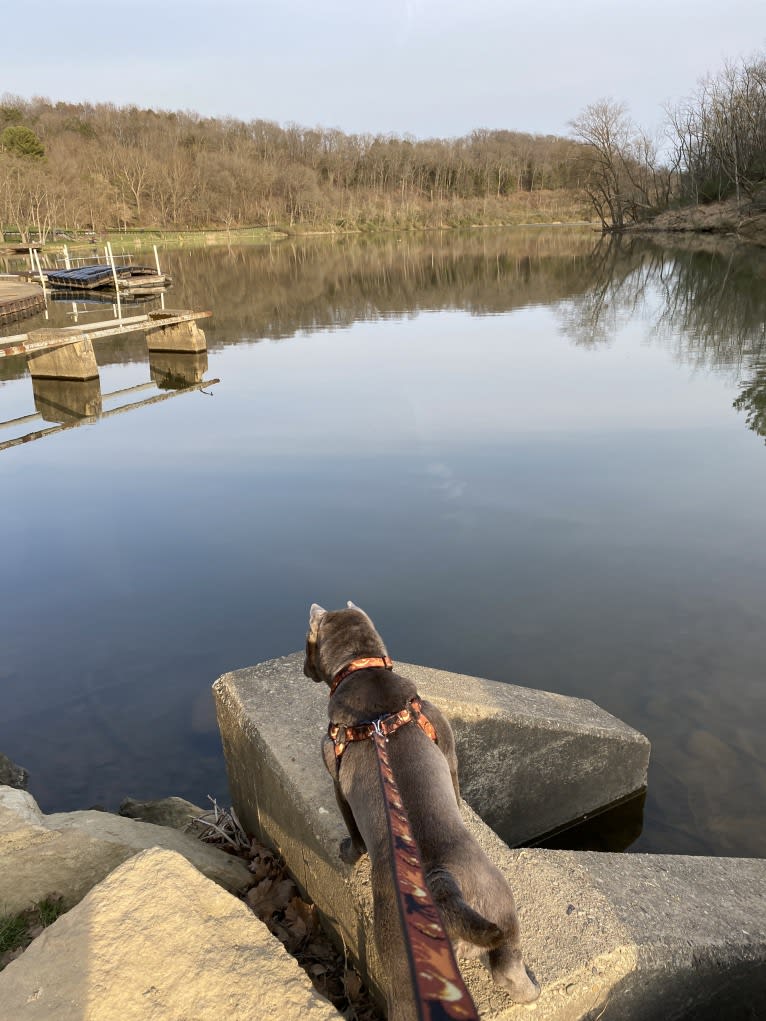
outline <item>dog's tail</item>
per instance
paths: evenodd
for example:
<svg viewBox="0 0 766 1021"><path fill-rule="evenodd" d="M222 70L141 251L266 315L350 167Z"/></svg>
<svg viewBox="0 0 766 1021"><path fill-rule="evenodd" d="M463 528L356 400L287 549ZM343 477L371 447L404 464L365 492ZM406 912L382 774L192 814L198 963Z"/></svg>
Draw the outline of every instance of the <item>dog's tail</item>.
<svg viewBox="0 0 766 1021"><path fill-rule="evenodd" d="M442 916L447 932L452 940L460 939L487 950L495 948L504 941L505 935L501 929L468 905L457 882L448 870L442 868L431 870L427 877L430 890Z"/></svg>

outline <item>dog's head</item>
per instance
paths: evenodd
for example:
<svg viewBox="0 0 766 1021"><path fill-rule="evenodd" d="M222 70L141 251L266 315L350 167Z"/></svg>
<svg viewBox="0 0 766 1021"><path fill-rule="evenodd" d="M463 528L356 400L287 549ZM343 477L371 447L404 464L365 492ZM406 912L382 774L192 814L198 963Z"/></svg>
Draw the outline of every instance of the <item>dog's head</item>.
<svg viewBox="0 0 766 1021"><path fill-rule="evenodd" d="M312 604L310 611L304 665L304 674L316 682L324 682L329 686L338 672L354 659L361 657L387 657L387 650L368 615L349 601L346 609L327 611L317 604Z"/></svg>

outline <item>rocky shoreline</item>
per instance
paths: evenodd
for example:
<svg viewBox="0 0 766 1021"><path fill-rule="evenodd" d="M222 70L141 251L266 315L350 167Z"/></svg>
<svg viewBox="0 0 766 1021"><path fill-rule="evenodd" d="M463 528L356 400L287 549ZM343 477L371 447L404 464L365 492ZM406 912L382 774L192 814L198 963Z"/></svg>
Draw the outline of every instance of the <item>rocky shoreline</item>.
<svg viewBox="0 0 766 1021"><path fill-rule="evenodd" d="M178 1021L216 1021L229 1016L332 1021L382 1021L368 994L385 986L375 935L369 860L364 856L353 869L340 860L337 849L346 832L327 776L317 765L316 736L326 725L326 693L305 687L302 651L219 677L213 689L234 809L208 811L172 798L167 825L158 825L160 803L123 802L124 816L95 810L44 815L26 790L0 785L0 912L15 916L58 895L65 910L0 972L0 1021ZM543 989L534 1008L538 1021L592 1021L607 1011L625 1021L664 1017L712 1021L725 1017L757 1017L766 998L766 862L761 860L554 850L521 846L645 786L650 747L647 738L590 701L412 664L399 664L425 698L431 698L451 719L460 761L463 821L515 892L526 962ZM461 959L461 972L484 1021L522 1021L529 1011L496 986L481 961ZM277 690L290 713L263 712ZM10 764L19 782L28 782L25 772Z"/></svg>
<svg viewBox="0 0 766 1021"><path fill-rule="evenodd" d="M303 899L279 855L246 836L233 812L213 804L208 810L175 796L149 801L126 798L116 814L95 809L44 815L28 790L29 772L0 753L0 1003L9 1002L31 980L48 1006L13 1011L13 1021L55 1016L60 1021L82 1017L76 993L79 980L73 960L82 955L84 970L101 957L114 958L115 924L92 924L93 905L113 915L116 898L127 908L132 890L135 904L148 883L160 905L170 890L179 892L179 904L163 906L162 924L172 944L174 928L183 931L190 921L182 890L214 898L221 912L230 893L243 910L230 906L225 913L237 910L237 941L226 949L227 925L213 932L220 961L214 974L202 972L197 980L191 978L191 959L177 947L174 954L129 952L130 939L118 949L120 957L130 960L133 982L141 978L147 989L157 988L160 974L165 985L198 983L194 1001L207 996L218 980L223 984L251 920L250 940L258 944L258 957L270 959L260 982L268 981L272 998L283 988L294 991L292 1008L274 1016L311 1016L320 1021L339 1016L331 1005L360 1021L382 1021L382 1015L359 976L322 929L315 907ZM240 1010L261 1002L263 990L251 988ZM118 929L141 929L132 907ZM114 1017L114 1001L87 1017ZM194 1016L202 1021L217 1015L196 1007ZM0 1005L0 1021L11 1018ZM61 996L65 990L69 1005L65 1010ZM173 999L172 1016L181 1001ZM214 893L204 887L223 887Z"/></svg>

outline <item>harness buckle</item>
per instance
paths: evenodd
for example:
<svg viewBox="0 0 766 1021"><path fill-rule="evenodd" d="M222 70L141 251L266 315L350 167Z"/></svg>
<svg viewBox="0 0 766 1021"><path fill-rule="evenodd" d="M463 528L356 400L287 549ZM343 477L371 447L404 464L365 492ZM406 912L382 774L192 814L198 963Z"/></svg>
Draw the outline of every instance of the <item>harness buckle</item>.
<svg viewBox="0 0 766 1021"><path fill-rule="evenodd" d="M383 717L379 717L374 720L371 723L374 733L383 738L387 741L388 739L385 733L382 728L382 723Z"/></svg>

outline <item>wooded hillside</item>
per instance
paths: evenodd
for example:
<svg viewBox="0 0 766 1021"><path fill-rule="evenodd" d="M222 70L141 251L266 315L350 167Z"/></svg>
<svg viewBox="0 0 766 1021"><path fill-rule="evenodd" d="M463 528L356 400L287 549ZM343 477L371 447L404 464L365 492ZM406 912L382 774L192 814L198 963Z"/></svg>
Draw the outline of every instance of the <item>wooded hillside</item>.
<svg viewBox="0 0 766 1021"><path fill-rule="evenodd" d="M269 121L204 118L190 112L167 112L100 104L65 104L42 99L25 100L7 95L0 100L0 224L5 230L36 231L44 238L52 227L95 230L140 226L176 229L254 225L323 227L428 226L566 219L585 212L578 196L577 142L554 136L536 136L507 131L478 130L463 138L422 140L396 136L350 135L334 129L281 126Z"/></svg>

